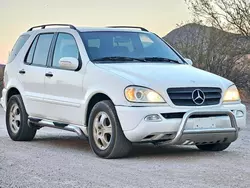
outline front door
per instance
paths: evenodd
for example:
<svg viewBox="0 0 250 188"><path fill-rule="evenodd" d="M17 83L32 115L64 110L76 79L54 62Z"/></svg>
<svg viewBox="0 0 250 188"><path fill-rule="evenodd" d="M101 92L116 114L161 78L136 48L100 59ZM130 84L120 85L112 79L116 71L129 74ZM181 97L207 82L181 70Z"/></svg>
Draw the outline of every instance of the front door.
<svg viewBox="0 0 250 188"><path fill-rule="evenodd" d="M83 74L80 68L76 71L65 70L60 68L59 64L59 60L64 57L72 57L77 58L80 62L79 52L77 44L73 35L65 33L59 33L56 41L54 49L54 53L52 56L51 67L46 69L45 84L45 94L44 99L46 111L46 115L49 119L54 120L59 122L75 124L82 124L82 123L79 117L83 115L80 108L83 97L82 82L83 84Z"/></svg>

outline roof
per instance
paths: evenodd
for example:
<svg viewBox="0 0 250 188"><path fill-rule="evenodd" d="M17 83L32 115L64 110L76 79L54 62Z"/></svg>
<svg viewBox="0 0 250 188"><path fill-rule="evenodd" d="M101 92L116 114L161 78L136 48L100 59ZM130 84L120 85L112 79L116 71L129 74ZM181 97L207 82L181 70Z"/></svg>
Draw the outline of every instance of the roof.
<svg viewBox="0 0 250 188"><path fill-rule="evenodd" d="M141 29L131 28L117 28L101 27L76 27L78 31L82 32L86 32L99 31L119 31L132 32L130 31L139 32L146 32L144 31L139 30Z"/></svg>
<svg viewBox="0 0 250 188"><path fill-rule="evenodd" d="M46 25L42 25L31 27L28 31L28 32L37 31L51 31L57 29L70 29L77 30L81 32L102 31L123 31L132 32L130 31L137 32L148 32L148 30L142 27L134 26L118 26L100 27L76 27L70 24L44 24Z"/></svg>

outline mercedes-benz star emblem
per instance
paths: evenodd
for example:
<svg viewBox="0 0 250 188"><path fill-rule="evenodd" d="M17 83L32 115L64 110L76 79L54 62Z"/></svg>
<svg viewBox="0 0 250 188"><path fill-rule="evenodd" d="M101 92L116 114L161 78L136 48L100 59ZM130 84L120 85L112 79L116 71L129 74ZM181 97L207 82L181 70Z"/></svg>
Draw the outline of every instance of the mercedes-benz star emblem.
<svg viewBox="0 0 250 188"><path fill-rule="evenodd" d="M202 105L205 101L205 95L203 91L199 89L197 89L193 91L192 96L193 102L197 105Z"/></svg>

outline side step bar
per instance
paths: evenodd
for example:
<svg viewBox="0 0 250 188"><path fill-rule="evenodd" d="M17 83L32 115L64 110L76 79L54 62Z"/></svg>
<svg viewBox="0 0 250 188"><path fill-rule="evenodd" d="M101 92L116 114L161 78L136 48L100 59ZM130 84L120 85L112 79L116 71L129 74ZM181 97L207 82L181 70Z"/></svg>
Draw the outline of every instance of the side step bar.
<svg viewBox="0 0 250 188"><path fill-rule="evenodd" d="M47 127L59 129L68 131L73 132L74 132L82 139L86 139L86 140L88 139L84 132L83 131L80 127L75 125L59 126L54 125L53 122L49 122L41 120L42 121L37 121L37 119L29 118L28 122L29 126L34 126L34 125L42 128L43 127Z"/></svg>

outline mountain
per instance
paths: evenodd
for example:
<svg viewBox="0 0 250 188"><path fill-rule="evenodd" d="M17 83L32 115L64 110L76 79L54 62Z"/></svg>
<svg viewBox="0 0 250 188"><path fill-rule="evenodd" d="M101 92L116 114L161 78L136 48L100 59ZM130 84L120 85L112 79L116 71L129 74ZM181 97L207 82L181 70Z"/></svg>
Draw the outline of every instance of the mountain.
<svg viewBox="0 0 250 188"><path fill-rule="evenodd" d="M163 39L171 41L176 40L181 40L185 39L185 38L190 36L191 33L194 38L199 37L199 34L201 34L201 30L203 36L207 35L212 30L220 31L220 30L213 27L209 27L202 25L194 23L191 23L184 25L173 30L165 36L164 35Z"/></svg>

